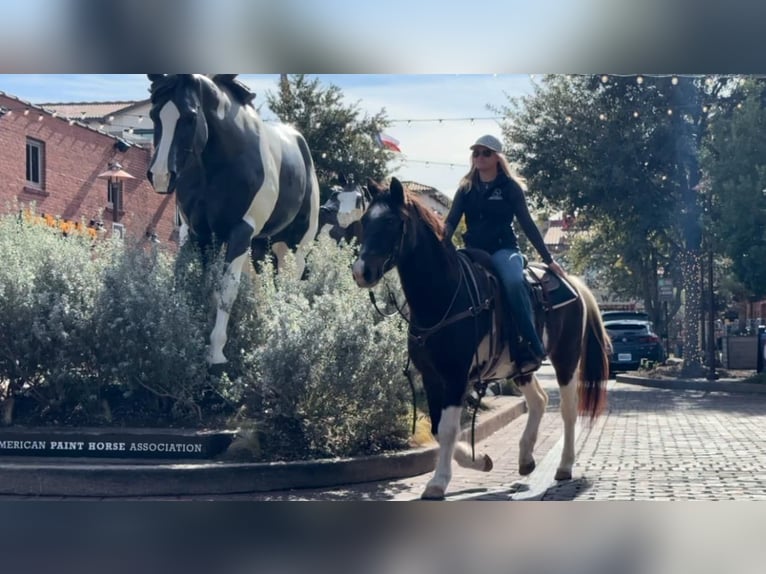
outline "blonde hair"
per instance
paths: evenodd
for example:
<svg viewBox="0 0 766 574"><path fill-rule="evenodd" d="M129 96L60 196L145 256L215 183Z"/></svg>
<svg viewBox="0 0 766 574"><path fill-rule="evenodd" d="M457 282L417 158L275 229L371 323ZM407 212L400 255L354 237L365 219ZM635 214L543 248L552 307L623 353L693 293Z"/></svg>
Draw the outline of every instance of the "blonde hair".
<svg viewBox="0 0 766 574"><path fill-rule="evenodd" d="M527 189L525 184L521 178L513 172L507 159L501 152L495 152L497 160L498 168L501 171L511 180L518 184L526 194ZM470 170L463 176L459 183L459 187L464 188L468 191L472 188L474 177L476 173L476 168L472 155L469 159L471 166Z"/></svg>

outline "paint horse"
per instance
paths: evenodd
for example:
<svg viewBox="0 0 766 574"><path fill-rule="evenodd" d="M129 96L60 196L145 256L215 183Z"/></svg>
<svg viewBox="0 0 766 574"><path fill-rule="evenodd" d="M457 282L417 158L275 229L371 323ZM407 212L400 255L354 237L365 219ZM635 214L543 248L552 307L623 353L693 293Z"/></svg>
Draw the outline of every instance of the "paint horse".
<svg viewBox="0 0 766 574"><path fill-rule="evenodd" d="M471 383L505 378L513 374L505 330L499 284L489 268L491 261L485 252L472 252L470 259L443 240L443 222L415 197L405 192L400 182L393 178L388 192L371 180L368 185L374 199L362 219L363 239L358 258L353 265L353 275L358 287L374 287L387 272L396 266L410 311L408 348L412 362L422 375L433 432L440 446L435 473L426 486L421 498L443 499L451 477L451 462L453 455L459 465L485 471L491 470L493 461L486 455L473 458L467 445L457 442L463 402ZM594 419L605 406L610 342L593 295L583 283L573 277L567 277L579 296L572 303L547 311L543 318L544 330L543 338L560 387L562 416L564 423L564 448L555 478L559 480L571 479L575 458L574 441L578 412ZM533 374L516 379L526 399L529 416L520 443L519 472L525 476L536 468L533 453L539 426L549 398Z"/></svg>
<svg viewBox="0 0 766 574"><path fill-rule="evenodd" d="M339 180L340 186L333 186L330 198L320 207L318 232L317 237L325 232L338 243L343 239L347 244L356 239L357 244L361 243L361 219L371 200L369 193L365 188L348 181L341 173Z"/></svg>
<svg viewBox="0 0 766 574"><path fill-rule="evenodd" d="M215 325L211 333L207 359L210 364L226 363L224 352L230 311L237 294L243 265L250 248L254 264L271 248L279 259L290 249L296 249L297 273L302 274L305 264L304 251L315 236L318 224L319 188L312 158L306 140L296 130L286 125L264 123L251 103L252 95L230 75L207 76L194 74L151 74L151 115L154 125L154 152L148 172L148 178L158 193L176 193L180 214L189 231L189 239L205 250L208 246L226 244L224 275L215 296L217 308Z"/></svg>

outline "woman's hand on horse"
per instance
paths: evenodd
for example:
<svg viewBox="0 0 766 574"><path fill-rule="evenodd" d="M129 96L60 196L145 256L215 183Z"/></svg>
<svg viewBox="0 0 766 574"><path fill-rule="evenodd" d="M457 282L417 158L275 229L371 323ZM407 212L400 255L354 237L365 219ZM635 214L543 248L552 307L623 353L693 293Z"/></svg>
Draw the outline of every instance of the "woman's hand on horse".
<svg viewBox="0 0 766 574"><path fill-rule="evenodd" d="M549 269L555 273L557 275L564 277L566 276L566 274L562 267L554 260L548 264Z"/></svg>

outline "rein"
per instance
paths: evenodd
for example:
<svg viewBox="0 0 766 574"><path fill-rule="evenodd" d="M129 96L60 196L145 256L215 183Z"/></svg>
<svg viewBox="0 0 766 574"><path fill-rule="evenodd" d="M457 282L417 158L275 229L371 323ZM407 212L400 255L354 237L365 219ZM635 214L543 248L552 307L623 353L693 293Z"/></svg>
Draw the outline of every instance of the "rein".
<svg viewBox="0 0 766 574"><path fill-rule="evenodd" d="M430 327L419 327L410 318L406 317L398 305L392 292L389 287L388 293L389 301L397 311L388 314L383 312L378 306L374 292L370 288L369 295L372 304L376 311L384 318L390 318L398 313L409 326L408 338L420 346L424 345L428 337L451 324L473 316L475 335L474 356L477 369L478 382L474 383L474 388L477 394L477 400L473 410L471 429L471 438L472 460L475 460L475 423L482 398L486 395L487 383L481 379L478 350L479 344L478 318L481 313L491 308L491 299L479 301L479 290L474 273L470 268L470 263L466 256L457 252L460 274L454 294L444 314L438 322ZM410 369L411 358L408 350L406 366L402 369L411 389L413 414L412 427L413 436L416 430L417 407L416 403L415 388ZM454 315L450 315L464 282L466 283L467 289L471 304L468 308ZM420 335L413 335L412 330L422 331ZM471 280L471 284L468 283L468 276Z"/></svg>

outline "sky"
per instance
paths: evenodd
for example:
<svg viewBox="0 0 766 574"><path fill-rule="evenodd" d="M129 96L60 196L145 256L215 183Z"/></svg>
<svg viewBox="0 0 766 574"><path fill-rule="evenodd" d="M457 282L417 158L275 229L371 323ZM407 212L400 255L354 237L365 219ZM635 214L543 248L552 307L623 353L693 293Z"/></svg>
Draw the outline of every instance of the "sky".
<svg viewBox="0 0 766 574"><path fill-rule="evenodd" d="M509 98L532 93L534 79L528 74L447 75L339 74L318 75L321 83L340 87L348 103L357 104L360 110L372 115L384 108L392 124L385 132L399 140L402 153L389 165L393 175L402 180L413 181L434 187L452 198L460 179L469 168L469 146L482 135L491 134L501 138L501 131L497 113L487 106L501 107L509 103ZM0 74L0 91L33 103L138 100L148 97L149 81L145 75L91 74ZM265 104L267 92L277 92L278 74L243 74L240 78L256 92L255 107L261 106L263 119L274 119L273 115Z"/></svg>

